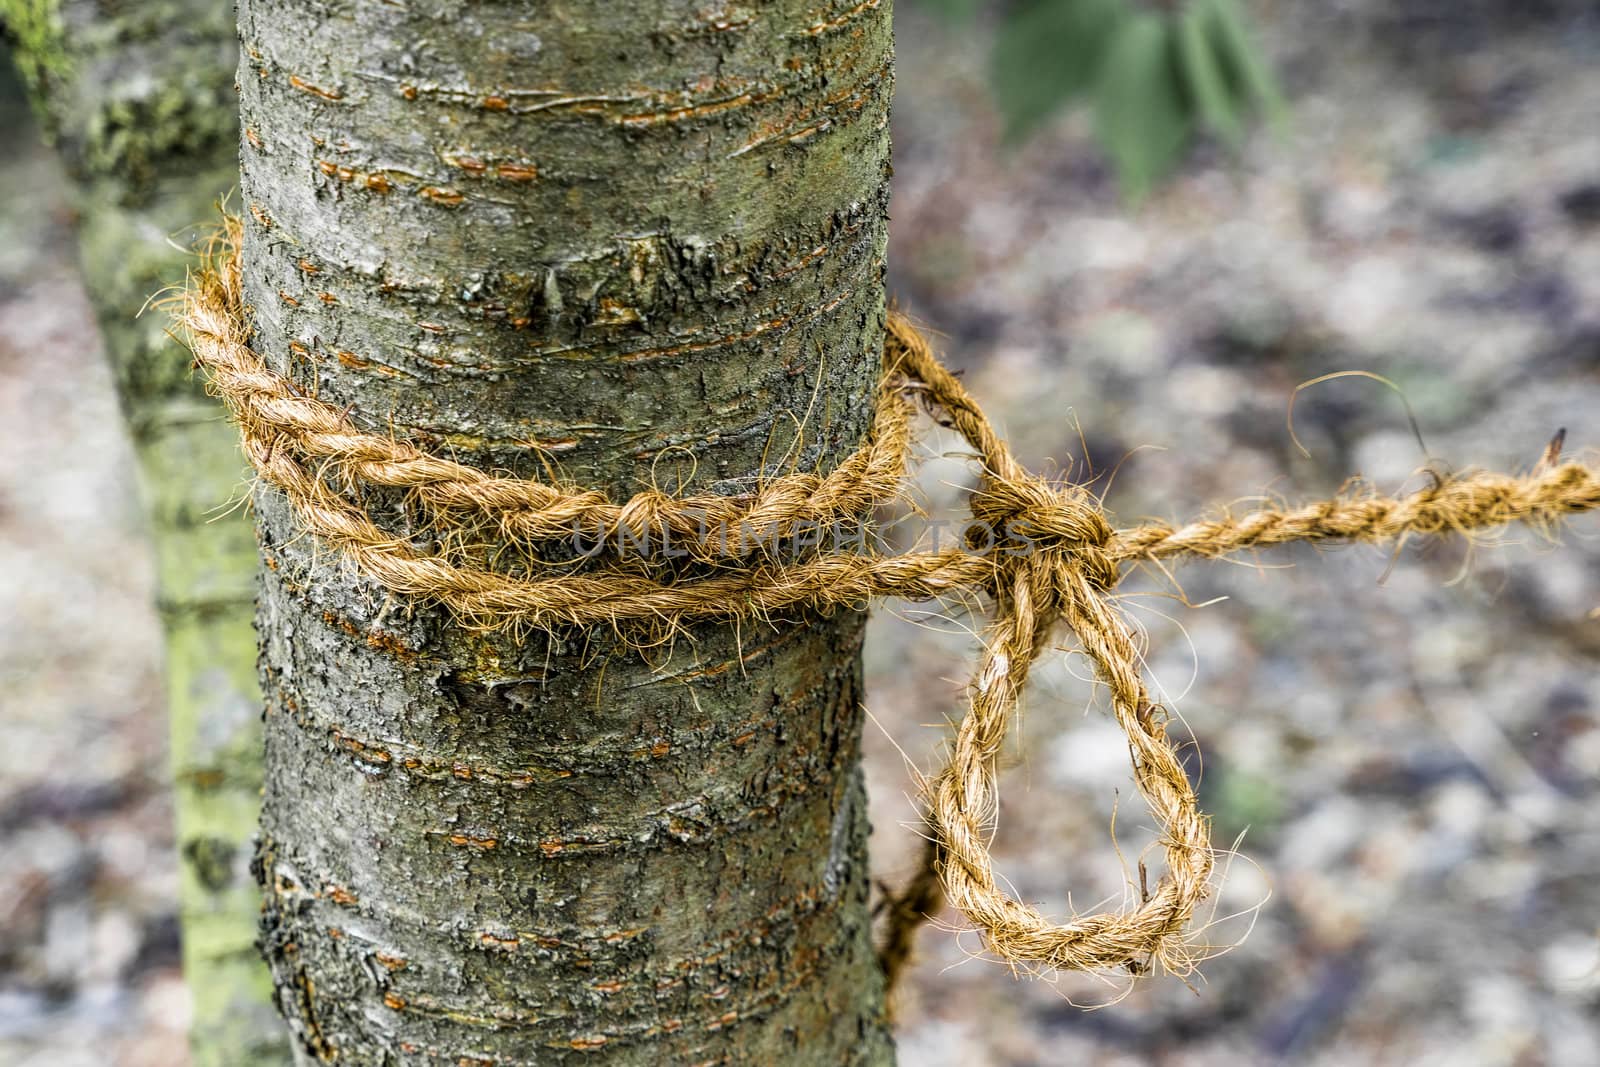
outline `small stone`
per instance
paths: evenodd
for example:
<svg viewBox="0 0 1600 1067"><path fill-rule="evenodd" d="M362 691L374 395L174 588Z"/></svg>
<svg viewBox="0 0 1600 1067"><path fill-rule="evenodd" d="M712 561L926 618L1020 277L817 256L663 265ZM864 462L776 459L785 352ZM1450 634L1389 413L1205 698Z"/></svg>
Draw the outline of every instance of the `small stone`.
<svg viewBox="0 0 1600 1067"><path fill-rule="evenodd" d="M1579 225L1588 226L1600 225L1600 183L1586 183L1563 193L1558 200L1559 205L1568 218Z"/></svg>

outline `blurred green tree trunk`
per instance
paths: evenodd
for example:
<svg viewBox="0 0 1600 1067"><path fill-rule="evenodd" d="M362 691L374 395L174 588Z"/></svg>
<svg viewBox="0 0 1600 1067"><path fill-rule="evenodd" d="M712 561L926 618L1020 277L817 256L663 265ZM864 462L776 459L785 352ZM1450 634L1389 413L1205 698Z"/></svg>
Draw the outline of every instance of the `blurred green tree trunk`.
<svg viewBox="0 0 1600 1067"><path fill-rule="evenodd" d="M139 313L154 292L182 281L190 262L186 240L216 216L216 202L237 183L236 45L229 3L211 0L124 4L95 0L0 0L0 8L37 112L70 171L83 277L93 301L139 465L144 500L158 563L159 612L163 623L181 878L179 906L185 975L193 995L192 1059L201 1067L245 1067L288 1062L288 1033L272 1008L270 979L254 946L261 899L248 869L259 806L261 725L252 616L255 549L247 516L218 512L247 485L235 435L191 372L189 353L167 336L165 315Z"/></svg>
<svg viewBox="0 0 1600 1067"><path fill-rule="evenodd" d="M240 5L245 294L262 356L363 423L431 444L467 463L543 477L553 460L570 479L624 496L646 484L739 490L782 461L824 470L858 445L869 418L883 332L892 48L888 0L782 0L751 6L684 0L554 0L530 5L249 0ZM268 957L304 1063L882 1065L892 1059L867 913L866 812L859 762L861 614L703 627L645 658L597 632L515 641L465 632L437 610L398 603L300 533L280 496L258 491L267 775L261 849Z"/></svg>

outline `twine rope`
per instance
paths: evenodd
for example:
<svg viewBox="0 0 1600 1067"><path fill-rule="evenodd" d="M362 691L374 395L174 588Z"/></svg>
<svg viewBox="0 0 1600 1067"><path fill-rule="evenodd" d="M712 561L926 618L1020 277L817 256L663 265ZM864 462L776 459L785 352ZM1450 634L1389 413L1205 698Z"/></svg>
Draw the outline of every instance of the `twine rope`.
<svg viewBox="0 0 1600 1067"><path fill-rule="evenodd" d="M619 504L598 491L488 473L361 428L343 411L270 370L252 350L238 257L239 222L231 219L201 268L174 299L178 329L240 428L243 450L260 478L283 494L303 527L388 591L446 607L464 625L482 629L545 630L566 626L668 626L865 605L877 596L924 599L977 591L992 601L968 706L926 797L929 844L924 870L890 907L882 959L891 981L904 969L915 928L946 900L979 929L993 954L1022 969L1188 971L1193 961L1185 931L1208 893L1214 862L1209 826L1167 731L1167 713L1148 696L1134 635L1109 595L1127 571L1141 562L1224 555L1291 542L1371 543L1496 528L1518 520L1549 529L1566 515L1600 508L1600 475L1587 463L1549 459L1525 475L1465 472L1402 498L1355 492L1295 507L1264 506L1239 516L1224 513L1176 527L1157 522L1118 530L1081 486L1048 483L1024 469L960 382L935 358L925 338L901 315L889 317L874 419L865 444L825 476L788 472L745 494L672 496L648 489ZM1062 625L1071 632L1109 690L1112 713L1128 741L1136 784L1158 827L1167 872L1130 908L1053 920L999 886L988 845L998 814L997 761L1031 669ZM856 521L902 493L918 404L969 442L983 471L970 500L972 518L1000 536L986 544L896 555L822 554L778 560L749 546L818 523ZM658 560L607 559L598 568L569 574L533 553L572 536L575 528L685 550L700 572L664 571ZM396 492L437 531L471 531L424 546L380 527L361 501L363 489ZM510 565L469 548L474 538L516 546ZM737 528L757 535L734 543L711 533Z"/></svg>

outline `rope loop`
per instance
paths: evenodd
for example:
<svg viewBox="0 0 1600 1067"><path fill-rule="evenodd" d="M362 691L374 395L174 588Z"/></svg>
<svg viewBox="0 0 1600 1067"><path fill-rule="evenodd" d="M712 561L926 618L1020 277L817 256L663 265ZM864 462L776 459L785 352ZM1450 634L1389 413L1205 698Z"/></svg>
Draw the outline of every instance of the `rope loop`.
<svg viewBox="0 0 1600 1067"><path fill-rule="evenodd" d="M1158 523L1118 530L1083 487L1051 485L1025 470L956 376L935 358L925 337L903 315L889 315L874 419L865 444L824 476L795 473L769 479L747 496L638 494L619 504L594 490L494 475L364 429L343 411L273 373L252 350L238 264L239 220L228 219L205 264L173 299L179 330L240 428L244 451L262 481L283 493L303 527L387 591L445 607L466 627L520 631L571 626L673 625L859 606L878 596L926 599L983 590L993 601L965 714L955 728L945 765L928 781L928 865L891 908L883 960L892 982L908 957L912 931L946 899L980 930L993 953L1019 969L1148 970L1153 964L1182 974L1194 963L1185 931L1207 895L1214 864L1209 828L1159 707L1148 696L1134 634L1110 595L1125 569L1141 562L1225 554L1294 541L1378 543L1417 534L1462 533L1523 521L1550 530L1566 515L1600 508L1600 477L1591 465L1549 457L1527 474L1464 473L1408 498L1355 493L1297 507L1264 506L1241 516L1222 514L1178 527ZM1032 667L1063 626L1071 632L1110 696L1111 713L1127 738L1136 784L1157 826L1166 869L1152 888L1143 877L1126 908L1055 921L1007 892L994 873L989 843L998 817L997 766ZM900 494L912 450L911 416L917 403L968 441L983 467L966 547L894 556L821 552L791 559L754 556L743 540L706 534L708 530L749 532L756 541L823 522L859 521ZM668 544L713 567L703 576L677 581L614 551L590 569L551 574L531 547L575 533L626 534L640 556ZM470 527L497 537L444 536L425 547L382 528L361 503L363 485L403 491L407 503L446 535Z"/></svg>

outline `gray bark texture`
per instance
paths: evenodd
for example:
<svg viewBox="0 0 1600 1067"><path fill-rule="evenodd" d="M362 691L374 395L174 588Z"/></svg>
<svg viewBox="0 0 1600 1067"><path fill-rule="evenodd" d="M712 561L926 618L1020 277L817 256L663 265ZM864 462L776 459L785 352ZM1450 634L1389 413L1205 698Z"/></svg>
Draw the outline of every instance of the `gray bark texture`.
<svg viewBox="0 0 1600 1067"><path fill-rule="evenodd" d="M256 549L247 517L222 510L247 481L236 436L191 370L191 355L166 334L167 316L141 312L156 291L182 282L193 260L185 248L198 228L217 222L216 202L237 184L236 48L230 6L217 0L179 0L126 4L105 0L0 0L0 6L37 113L68 167L85 283L95 308L136 456L157 565L159 607L163 625L180 877L179 907L185 975L192 994L191 1053L195 1067L246 1067L288 1062L288 1031L273 1009L272 986L254 945L261 899L249 871L261 789L261 721L252 624Z"/></svg>
<svg viewBox="0 0 1600 1067"><path fill-rule="evenodd" d="M620 498L646 485L732 491L792 466L824 470L858 445L867 424L883 330L892 48L888 0L799 0L714 4L697 0L448 4L438 0L246 0L240 4L245 285L258 349L276 367L372 428L387 428L472 464L603 487ZM267 896L262 938L301 1061L355 1064L888 1064L893 1058L870 936L860 735L859 613L789 618L758 626L706 625L642 655L600 632L499 638L466 632L434 610L394 601L302 535L276 494L256 495L263 561L259 612L268 766L258 870Z"/></svg>

